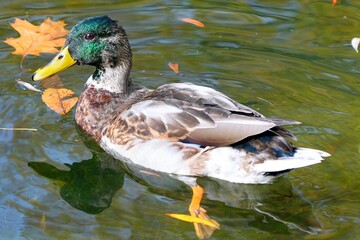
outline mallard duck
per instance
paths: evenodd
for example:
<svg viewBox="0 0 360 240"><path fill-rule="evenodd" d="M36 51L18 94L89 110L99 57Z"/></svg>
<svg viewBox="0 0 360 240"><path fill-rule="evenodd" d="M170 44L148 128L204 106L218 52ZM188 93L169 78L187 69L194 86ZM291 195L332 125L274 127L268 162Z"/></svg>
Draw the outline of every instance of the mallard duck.
<svg viewBox="0 0 360 240"><path fill-rule="evenodd" d="M191 216L206 220L209 224L195 223L196 232L199 238L206 238L219 226L217 222L209 218L200 204L204 190L194 181L198 177L209 177L237 183L269 183L275 176L293 169L320 163L329 153L314 149L294 147L287 139L295 139L294 135L282 126L300 123L296 121L267 118L258 112L233 100L225 95L213 89L188 83L176 83L166 84L154 89L148 89L132 81L130 74L132 63L132 51L125 31L118 22L105 16L84 19L73 27L60 53L46 66L37 70L33 75L33 80L42 80L76 64L95 66L96 70L87 81L77 104L75 119L81 129L95 139L102 148L111 155L127 163L139 165L145 168L170 174L188 183L193 189L193 200L189 208Z"/></svg>

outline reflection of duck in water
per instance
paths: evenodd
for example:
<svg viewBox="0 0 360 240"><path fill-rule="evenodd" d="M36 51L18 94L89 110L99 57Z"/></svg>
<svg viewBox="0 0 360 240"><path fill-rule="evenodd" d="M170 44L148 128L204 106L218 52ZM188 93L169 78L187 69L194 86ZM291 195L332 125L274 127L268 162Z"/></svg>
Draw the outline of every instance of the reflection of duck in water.
<svg viewBox="0 0 360 240"><path fill-rule="evenodd" d="M115 21L107 17L94 17L83 20L72 29L61 52L45 67L36 71L33 80L41 80L76 64L92 65L97 68L88 80L80 97L76 112L76 121L81 128L95 139L101 147L115 157L130 163L140 165L146 168L176 176L191 186L193 190L193 198L189 210L192 217L202 219L205 224L195 224L197 235L201 238L208 237L220 225L215 221L210 219L199 205L204 191L195 181L195 177L206 176L238 183L269 183L274 175L294 169L318 163L329 154L317 150L293 147L284 137L295 138L292 134L281 126L288 124L299 124L294 121L267 118L250 108L238 103L221 93L209 88L186 83L166 84L152 91L131 81L130 74L132 60L131 49L124 29Z"/></svg>
<svg viewBox="0 0 360 240"><path fill-rule="evenodd" d="M224 223L233 227L241 225L248 226L252 226L259 230L263 230L269 233L279 233L279 231L285 234L291 230L298 231L300 235L314 234L323 231L322 223L313 208L313 203L305 197L300 190L292 185L288 178L280 178L276 180L274 184L241 184L233 183L216 179L203 178L199 178L197 183L206 189L205 193L206 205L216 205L217 216L221 218L224 217ZM126 164L126 174L136 181L149 188L149 191L172 199L185 201L188 193L187 186L180 181L171 177L166 174L157 172L153 172L136 165ZM269 224L273 227L269 229Z"/></svg>
<svg viewBox="0 0 360 240"><path fill-rule="evenodd" d="M68 164L65 165L71 170L61 170L48 163L42 162L30 162L28 165L41 175L54 180L61 181L60 196L73 207L91 214L96 214L101 212L110 206L114 195L123 185L124 181L124 175L125 171L122 164L117 160L105 153L104 152L100 153L93 152L93 157L90 159L82 161L78 163Z"/></svg>
<svg viewBox="0 0 360 240"><path fill-rule="evenodd" d="M213 179L201 178L198 183L206 189L207 204L217 204L221 212L217 215L223 215L232 220L230 226L236 226L238 220L244 225L268 232L280 233L287 233L289 229L298 230L306 234L315 233L317 229L321 228L321 224L312 211L312 204L297 190L293 188L290 182L286 178L282 178L272 185L237 184ZM65 164L71 170L61 170L46 162L30 162L29 166L42 176L60 182L60 196L73 207L90 214L98 214L110 206L114 195L123 185L125 172L134 180L149 188L151 192L165 196L169 198L184 201L189 192L185 184L165 174L150 171L135 165L125 165L100 150L100 152L93 152L93 158L72 164ZM85 144L93 151L94 146ZM298 214L293 209L302 209ZM231 212L230 217L222 212ZM275 229L267 228L270 223ZM239 215L245 216L239 219Z"/></svg>

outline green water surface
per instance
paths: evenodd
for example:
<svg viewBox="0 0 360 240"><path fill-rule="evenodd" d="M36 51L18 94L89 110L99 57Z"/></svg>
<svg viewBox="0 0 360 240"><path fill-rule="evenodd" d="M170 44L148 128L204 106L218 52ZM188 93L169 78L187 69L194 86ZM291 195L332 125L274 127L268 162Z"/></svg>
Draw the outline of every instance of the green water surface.
<svg viewBox="0 0 360 240"><path fill-rule="evenodd" d="M87 16L107 15L119 21L127 31L133 49L134 61L132 79L151 88L171 82L191 82L216 89L270 117L298 120L302 125L289 127L298 138L296 145L324 150L333 155L321 164L293 171L270 185L249 185L233 184L206 179L199 180L206 190L203 206L213 218L221 224L221 229L215 232L212 239L360 239L360 78L360 57L349 44L352 38L360 35L360 2L355 0L339 1L340 5L332 6L330 0L316 1L310 0L186 1L35 1L15 0L0 2L0 128L34 128L38 131L22 131L0 130L0 239L196 239L192 224L165 217L166 213L186 213L191 197L191 189L166 175L152 175L133 167L126 166L102 152L96 145L77 131L74 119L74 110L62 116L52 111L42 102L40 93L27 90L16 84L15 79L30 82L32 72L49 61L53 55L27 56L20 68L21 56L10 54L14 49L3 42L6 38L19 36L9 25L18 17L39 25L46 17L67 22L67 30ZM85 81L94 69L86 66L76 66L59 75L64 86L79 95ZM184 17L201 20L206 26L201 28L179 21ZM177 75L166 65L171 61L179 64L180 71ZM44 89L43 83L33 83L40 89Z"/></svg>

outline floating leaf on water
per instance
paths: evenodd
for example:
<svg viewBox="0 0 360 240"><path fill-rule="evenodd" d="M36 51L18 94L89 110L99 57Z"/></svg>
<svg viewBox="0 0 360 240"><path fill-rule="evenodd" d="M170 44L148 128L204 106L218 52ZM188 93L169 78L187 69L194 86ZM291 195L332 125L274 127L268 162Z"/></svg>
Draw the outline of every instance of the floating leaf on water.
<svg viewBox="0 0 360 240"><path fill-rule="evenodd" d="M54 53L60 51L55 47L60 47L64 44L66 39L62 37L68 34L69 30L63 29L66 24L62 21L58 21L54 22L48 18L38 26L36 26L28 22L28 21L15 18L15 22L10 24L14 29L20 33L20 37L16 38L7 38L4 42L14 47L16 49L11 53L17 55L22 55L22 62L26 55L34 55L38 56L42 53Z"/></svg>
<svg viewBox="0 0 360 240"><path fill-rule="evenodd" d="M356 50L357 53L358 51L358 47L360 43L360 38L356 38L356 37L352 39L351 43L352 47Z"/></svg>
<svg viewBox="0 0 360 240"><path fill-rule="evenodd" d="M205 27L205 24L197 20L190 18L181 18L181 21L189 23L195 25L199 27L203 27L201 28Z"/></svg>
<svg viewBox="0 0 360 240"><path fill-rule="evenodd" d="M179 72L179 68L177 63L173 63L169 62L168 65L175 73L178 73Z"/></svg>
<svg viewBox="0 0 360 240"><path fill-rule="evenodd" d="M43 92L42 97L43 102L51 109L56 112L60 114L65 114L70 111L72 107L77 103L78 97L72 97L74 93L74 92L68 89L64 88L57 89L53 88L49 88Z"/></svg>

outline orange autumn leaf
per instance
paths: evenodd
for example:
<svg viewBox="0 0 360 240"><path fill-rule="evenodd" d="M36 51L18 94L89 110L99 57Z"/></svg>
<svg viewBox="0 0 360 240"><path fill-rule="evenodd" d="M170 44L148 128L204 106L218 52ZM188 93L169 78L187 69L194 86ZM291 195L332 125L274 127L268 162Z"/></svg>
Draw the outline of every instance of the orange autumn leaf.
<svg viewBox="0 0 360 240"><path fill-rule="evenodd" d="M335 5L337 4L337 0L332 0L332 4Z"/></svg>
<svg viewBox="0 0 360 240"><path fill-rule="evenodd" d="M22 62L26 55L34 55L38 56L41 53L54 53L60 51L55 47L60 47L64 45L66 39L62 37L68 34L69 30L64 29L65 23L62 21L58 21L54 22L50 20L50 18L47 19L38 26L36 26L28 22L28 21L15 18L15 22L10 24L14 29L20 33L20 37L16 38L7 38L4 42L14 47L16 49L11 53L17 55L22 55Z"/></svg>
<svg viewBox="0 0 360 240"><path fill-rule="evenodd" d="M205 24L197 20L190 18L181 18L182 21L195 25L199 27L205 27Z"/></svg>
<svg viewBox="0 0 360 240"><path fill-rule="evenodd" d="M168 65L175 73L178 73L179 72L179 68L177 63L173 63L169 62Z"/></svg>
<svg viewBox="0 0 360 240"><path fill-rule="evenodd" d="M72 97L74 93L74 92L68 89L64 88L58 88L60 89L52 88L48 88L43 92L42 97L43 102L51 109L56 112L60 114L65 114L70 111L73 106L75 105L78 100L78 97Z"/></svg>

